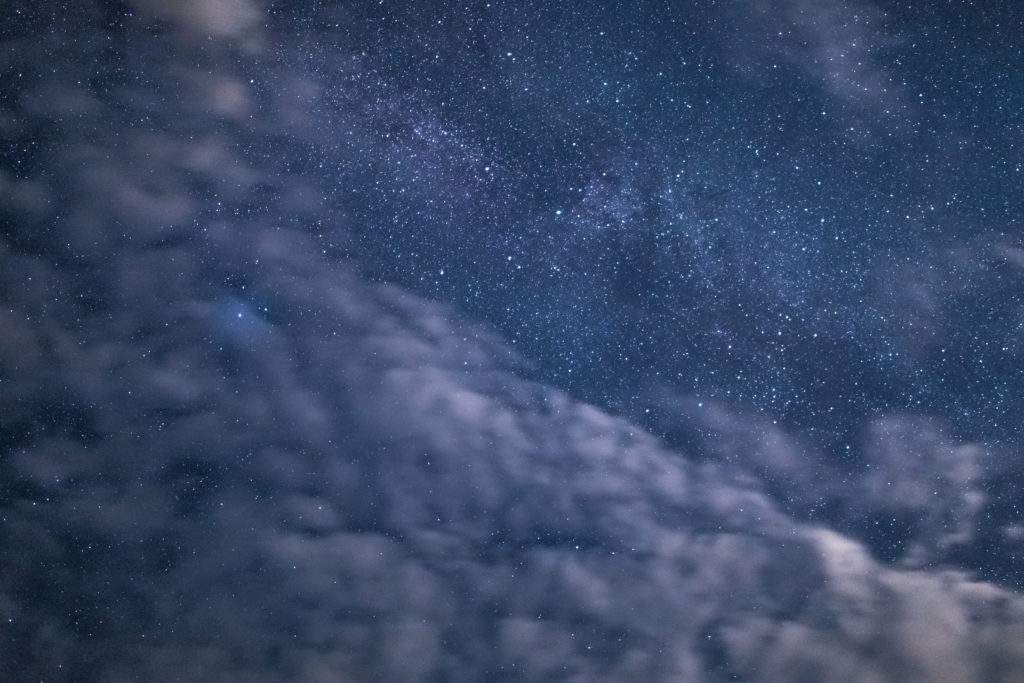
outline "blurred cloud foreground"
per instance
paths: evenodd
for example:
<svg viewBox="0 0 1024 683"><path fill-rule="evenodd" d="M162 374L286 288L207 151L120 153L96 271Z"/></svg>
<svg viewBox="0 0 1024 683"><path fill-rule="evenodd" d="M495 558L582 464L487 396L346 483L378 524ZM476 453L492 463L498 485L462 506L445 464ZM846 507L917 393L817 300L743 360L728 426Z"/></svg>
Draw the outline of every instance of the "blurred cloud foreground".
<svg viewBox="0 0 1024 683"><path fill-rule="evenodd" d="M544 381L536 360L480 316L405 283L373 277L357 251L356 219L336 204L317 156L327 137L343 139L335 160L376 128L399 102L373 102L356 81L372 78L340 44L304 48L339 51L332 78L303 70L302 37L363 10L344 2L292 27L293 3L132 0L126 3L14 4L4 9L2 138L7 147L0 183L0 673L5 680L388 681L1024 681L1024 602L1010 579L979 576L958 559L986 533L1011 548L1024 542L1019 521L979 531L994 500L990 468L1003 449L957 437L942 419L897 410L864 417L857 467L837 464L799 430L720 399L700 400L677 386L650 382L644 389L657 408L647 424ZM847 102L891 78L877 62L857 52L801 67ZM824 55L827 41L862 40L855 29L829 13L814 41L804 20L815 3L793 0L771 20L801 27L772 53L797 64L801 45ZM416 134L448 163L456 146L469 159L472 147L422 120ZM1021 248L999 245L1017 278ZM902 87L874 102L907 108ZM394 153L401 130L371 149ZM693 453L679 444L701 434Z"/></svg>

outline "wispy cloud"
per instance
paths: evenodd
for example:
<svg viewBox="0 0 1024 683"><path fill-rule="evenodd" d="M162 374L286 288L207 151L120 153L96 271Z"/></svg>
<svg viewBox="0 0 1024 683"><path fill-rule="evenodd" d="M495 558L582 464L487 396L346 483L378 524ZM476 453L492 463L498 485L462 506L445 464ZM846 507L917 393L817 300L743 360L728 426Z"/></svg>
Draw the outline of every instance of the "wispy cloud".
<svg viewBox="0 0 1024 683"><path fill-rule="evenodd" d="M916 108L908 85L900 80L892 66L903 41L889 29L885 13L873 3L864 1L822 2L815 0L787 0L780 2L765 0L745 0L740 21L743 33L734 48L758 62L761 75L770 78L773 59L801 71L832 100L831 115L840 117L850 137L864 139L901 137L908 133L916 120Z"/></svg>

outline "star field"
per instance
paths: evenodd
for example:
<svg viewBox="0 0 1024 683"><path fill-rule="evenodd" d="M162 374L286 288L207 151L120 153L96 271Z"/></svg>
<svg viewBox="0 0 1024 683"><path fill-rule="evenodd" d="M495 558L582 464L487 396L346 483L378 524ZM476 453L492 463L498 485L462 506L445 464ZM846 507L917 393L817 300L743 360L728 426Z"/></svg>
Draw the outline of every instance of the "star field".
<svg viewBox="0 0 1024 683"><path fill-rule="evenodd" d="M1018 192L1019 105L1011 64L1020 46L994 43L1013 23L1012 13L976 13L990 39L959 26L960 13L876 6L841 9L794 1L778 12L680 8L654 1L635 6L570 8L499 2L417 9L387 5L340 11L327 41L313 44L303 64L314 79L330 82L316 111L342 144L315 150L338 175L325 181L353 236L347 248L376 277L399 281L435 298L449 301L495 325L542 365L544 375L586 398L639 417L648 385L665 383L696 396L717 397L818 430L876 410L936 411L970 435L1011 433L1020 414L1005 376L981 378L964 338L953 352L935 347L918 305L944 310L964 285L944 261L949 250L1012 241L1022 207ZM353 55L351 67L332 74L318 66L335 49ZM1010 352L979 349L989 363L1006 363ZM1017 291L993 305L1018 311ZM979 254L982 282L997 264ZM352 130L353 108L366 117L366 129ZM963 319L948 326L957 331L974 323ZM373 160L353 170L351 158Z"/></svg>

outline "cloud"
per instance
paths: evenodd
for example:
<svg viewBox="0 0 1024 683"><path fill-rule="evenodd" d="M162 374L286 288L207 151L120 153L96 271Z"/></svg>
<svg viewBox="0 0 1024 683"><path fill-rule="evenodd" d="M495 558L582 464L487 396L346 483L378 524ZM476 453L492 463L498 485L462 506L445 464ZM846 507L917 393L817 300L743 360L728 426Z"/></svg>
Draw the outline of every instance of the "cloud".
<svg viewBox="0 0 1024 683"><path fill-rule="evenodd" d="M130 4L144 14L171 21L186 32L202 37L224 38L250 41L258 37L261 27L263 10L259 3L249 0L179 0L169 3L156 0L130 0Z"/></svg>
<svg viewBox="0 0 1024 683"><path fill-rule="evenodd" d="M900 550L913 558L916 554L926 561L956 545L964 545L973 542L979 515L985 506L986 495L982 487L982 476L986 454L978 444L951 444L934 421L921 418L890 418L877 420L869 425L865 450L869 470L861 481L860 508L868 508L878 517L897 516L913 520L918 544Z"/></svg>
<svg viewBox="0 0 1024 683"><path fill-rule="evenodd" d="M896 678L932 681L960 681L988 677L992 680L1015 680L1013 668L1002 668L1008 656L1015 659L1021 651L1014 640L1005 643L1011 650L996 654L1000 646L990 639L994 623L1013 624L1020 618L1019 604L1007 612L1003 596L989 585L967 581L961 575L881 570L858 545L830 531L820 530L810 533L824 568L827 588L809 611L818 611L818 618L834 626L823 630L809 629L805 623L772 624L754 618L739 628L730 628L728 636L750 668L766 680L807 677L822 680L872 681ZM748 659L745 655L752 642L760 645ZM1021 627L1017 624L1008 627L1007 636ZM964 633L974 632L965 642Z"/></svg>
<svg viewBox="0 0 1024 683"><path fill-rule="evenodd" d="M723 467L694 465L634 425L515 375L516 359L486 330L459 322L456 312L390 286L369 286L340 263L328 261L300 234L241 225L261 272L248 272L250 285L271 291L282 316L257 338L243 337L225 365L205 289L198 281L180 293L181 319L138 340L108 335L136 317L132 308L84 325L96 337L73 357L107 359L98 379L95 363L39 353L62 371L47 382L43 395L73 387L58 410L84 413L59 433L37 434L5 456L5 604L14 604L15 672L61 679L57 664L109 681L138 674L166 677L184 661L190 676L207 679L380 678L469 680L486 674L616 681L627 675L657 680L814 675L820 680L940 679L978 675L997 645L1009 671L1021 662L1014 646L1021 602L1007 592L953 575L884 570L854 540L786 518L753 480L734 482ZM83 442L78 421L96 432Z"/></svg>
<svg viewBox="0 0 1024 683"><path fill-rule="evenodd" d="M742 4L737 20L745 33L744 39L737 42L737 59L751 67L757 64L757 74L770 82L779 60L786 66L804 72L837 106L829 111L846 121L849 137L867 142L876 137L902 137L908 134L916 116L906 85L892 74L888 55L900 47L901 41L888 27L886 13L872 2L823 3L812 0L787 0L783 2L749 0Z"/></svg>
<svg viewBox="0 0 1024 683"><path fill-rule="evenodd" d="M756 482L778 506L802 520L828 524L858 538L876 558L908 568L947 566L984 566L1004 580L1014 581L998 561L979 559L999 547L997 554L1012 556L1020 540L1011 509L1016 476L1006 462L1009 445L964 439L949 422L920 414L894 413L865 417L838 448L810 432L796 433L767 416L711 399L698 400L663 386L651 389L644 402L658 407L649 414L651 427L676 446L713 465L733 481Z"/></svg>

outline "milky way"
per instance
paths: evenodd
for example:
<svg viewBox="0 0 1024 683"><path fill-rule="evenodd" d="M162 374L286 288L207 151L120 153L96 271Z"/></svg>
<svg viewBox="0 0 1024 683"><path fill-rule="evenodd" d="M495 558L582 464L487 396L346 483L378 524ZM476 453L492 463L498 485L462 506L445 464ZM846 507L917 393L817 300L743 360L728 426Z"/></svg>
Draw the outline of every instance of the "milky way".
<svg viewBox="0 0 1024 683"><path fill-rule="evenodd" d="M724 11L672 8L659 3L586 9L514 4L465 8L336 10L337 29L300 64L313 79L327 83L319 113L341 142L316 149L343 171L326 193L349 214L358 254L367 255L375 274L454 303L491 322L543 361L546 371L592 400L635 412L649 382L668 382L688 393L721 398L818 428L875 410L936 411L970 436L1014 430L1020 416L1009 385L977 402L980 384L1019 383L1003 373L953 388L965 376L979 375L961 329L977 324L957 299L964 289L998 287L1002 246L1011 242L1021 210L1018 162L1001 152L1019 143L1019 94L1012 90L1012 63L1020 47L994 44L1015 18L996 14L978 19L991 33L984 41L962 27L957 12L905 16L866 3L827 7L792 1L773 11L753 2ZM971 251L977 275L951 268L949 253ZM355 55L341 72L329 60L341 48ZM984 363L1006 363L1005 351L985 348ZM1008 297L993 304L1015 318L1018 302ZM952 337L956 350L945 356L937 337ZM628 374L637 376L612 391L609 386ZM1010 324L985 336L1014 334ZM366 161L351 169L352 154Z"/></svg>
<svg viewBox="0 0 1024 683"><path fill-rule="evenodd" d="M103 3L6 3L0 17L0 668L10 680L632 680L1015 681L1024 677L1022 394L1024 307L1022 14L1012 3L911 8L880 0L701 3L442 3L129 0Z"/></svg>

